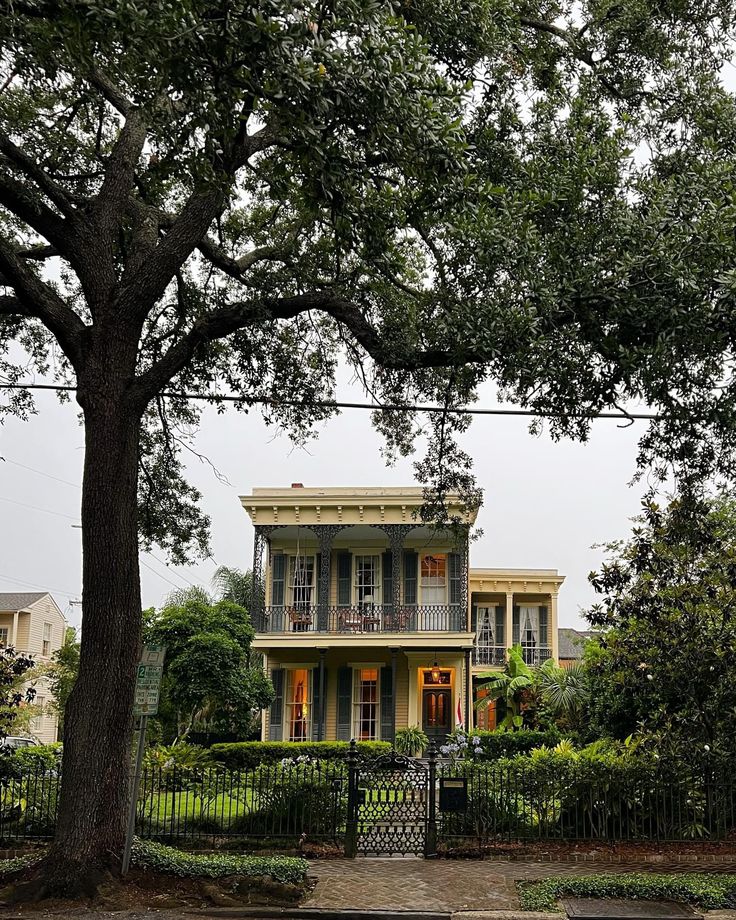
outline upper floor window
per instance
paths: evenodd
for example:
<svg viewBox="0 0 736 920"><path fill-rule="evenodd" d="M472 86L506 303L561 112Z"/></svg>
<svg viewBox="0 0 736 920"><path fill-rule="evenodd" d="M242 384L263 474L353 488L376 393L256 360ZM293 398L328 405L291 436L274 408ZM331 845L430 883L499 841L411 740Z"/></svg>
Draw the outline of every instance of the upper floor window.
<svg viewBox="0 0 736 920"><path fill-rule="evenodd" d="M49 623L44 623L43 629L42 650L42 657L51 657L51 648L52 632L53 626Z"/></svg>
<svg viewBox="0 0 736 920"><path fill-rule="evenodd" d="M315 561L315 556L289 556L289 604L298 609L306 609L312 606L314 599L316 566Z"/></svg>
<svg viewBox="0 0 736 920"><path fill-rule="evenodd" d="M421 601L422 605L442 605L447 603L447 554L434 554L432 555L422 555L420 562L420 575Z"/></svg>
<svg viewBox="0 0 736 920"><path fill-rule="evenodd" d="M358 605L363 606L381 602L379 594L380 584L379 576L380 570L380 557L376 555L356 555L355 560L355 598Z"/></svg>
<svg viewBox="0 0 736 920"><path fill-rule="evenodd" d="M32 730L37 732L42 730L45 711L46 698L43 696L36 696L35 701L35 705L39 707L39 713L32 721Z"/></svg>

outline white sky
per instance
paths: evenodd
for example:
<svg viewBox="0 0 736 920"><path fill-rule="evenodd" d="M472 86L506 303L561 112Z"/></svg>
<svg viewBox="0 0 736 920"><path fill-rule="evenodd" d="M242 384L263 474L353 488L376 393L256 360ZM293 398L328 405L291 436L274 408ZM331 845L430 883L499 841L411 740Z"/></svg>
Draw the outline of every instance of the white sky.
<svg viewBox="0 0 736 920"><path fill-rule="evenodd" d="M595 600L586 575L600 564L602 553L591 545L629 535L631 517L638 512L644 485L627 486L635 468L636 444L647 422L623 429L611 420L595 421L589 443L553 443L548 436L531 437L526 419L506 417L476 417L463 445L474 459L477 477L486 497L477 522L485 534L471 546L471 565L555 568L566 576L559 602L560 626L584 625L579 612ZM306 450L295 449L287 437L265 427L257 413L246 416L232 411L222 416L208 409L195 444L230 482L220 483L209 467L192 456L189 468L191 479L202 492L204 509L211 515L214 559L187 569L166 569L161 551L155 551L158 559L142 556L143 606L159 605L169 591L190 581L208 586L216 565L251 567L253 528L237 497L258 486L286 486L296 481L308 486L412 485L411 459L387 469L380 453L381 440L370 426L369 412L350 410L324 424ZM49 589L74 625L79 622L80 608L69 606L70 599L80 598L80 531L72 527L79 519L79 486L83 455L83 436L77 420L76 403L61 407L52 393L38 393L39 414L26 423L10 419L0 431L0 549L0 591ZM340 399L366 401L360 389L340 386ZM493 389L482 390L479 405L494 406Z"/></svg>

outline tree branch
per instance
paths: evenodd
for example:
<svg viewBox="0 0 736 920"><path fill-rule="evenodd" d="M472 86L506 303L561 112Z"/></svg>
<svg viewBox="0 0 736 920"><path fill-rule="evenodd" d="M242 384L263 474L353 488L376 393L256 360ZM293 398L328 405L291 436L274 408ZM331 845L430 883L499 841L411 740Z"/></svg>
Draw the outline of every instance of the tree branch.
<svg viewBox="0 0 736 920"><path fill-rule="evenodd" d="M53 181L44 170L28 155L14 144L4 132L0 132L0 150L14 166L35 183L64 216L71 217L76 213L73 205L63 188Z"/></svg>
<svg viewBox="0 0 736 920"><path fill-rule="evenodd" d="M0 204L56 247L61 254L67 255L71 251L69 230L64 219L42 202L21 183L10 175L0 172Z"/></svg>
<svg viewBox="0 0 736 920"><path fill-rule="evenodd" d="M413 350L397 349L393 338L386 338L367 320L361 306L332 292L318 291L284 298L265 298L241 302L213 312L198 319L188 333L174 345L147 371L138 377L131 389L131 398L142 408L187 365L198 349L212 341L224 338L237 331L259 323L292 319L302 313L316 310L327 314L346 328L361 347L381 366L396 370L412 370L487 362L492 358L484 352L459 347L454 351L443 349Z"/></svg>
<svg viewBox="0 0 736 920"><path fill-rule="evenodd" d="M58 296L54 290L37 277L18 255L12 245L0 236L0 270L5 286L12 286L15 291L15 297L5 298L5 307L9 311L11 306L20 308L19 315L38 318L56 338L75 370L80 370L82 363L82 339L86 326L77 314Z"/></svg>

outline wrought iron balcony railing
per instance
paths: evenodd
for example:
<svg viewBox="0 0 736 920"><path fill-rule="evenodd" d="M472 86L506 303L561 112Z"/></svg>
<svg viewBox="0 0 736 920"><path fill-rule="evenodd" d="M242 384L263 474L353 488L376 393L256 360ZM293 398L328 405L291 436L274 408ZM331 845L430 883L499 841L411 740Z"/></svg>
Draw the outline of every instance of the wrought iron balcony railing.
<svg viewBox="0 0 736 920"><path fill-rule="evenodd" d="M473 664L484 666L503 666L506 660L507 648L503 646L478 645L473 650ZM552 651L550 647L534 646L522 646L523 659L527 665L537 666L552 657Z"/></svg>
<svg viewBox="0 0 736 920"><path fill-rule="evenodd" d="M257 633L274 634L305 633L313 632L335 634L452 632L467 632L467 611L459 605L407 606L395 609L388 605L368 605L323 607L308 605L267 607L257 612L254 625Z"/></svg>

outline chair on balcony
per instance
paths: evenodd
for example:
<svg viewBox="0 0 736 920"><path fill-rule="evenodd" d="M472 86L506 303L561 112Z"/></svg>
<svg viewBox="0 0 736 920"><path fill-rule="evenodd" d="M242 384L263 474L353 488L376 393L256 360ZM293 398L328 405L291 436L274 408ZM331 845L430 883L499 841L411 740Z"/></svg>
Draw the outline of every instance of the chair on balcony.
<svg viewBox="0 0 736 920"><path fill-rule="evenodd" d="M360 611L350 608L338 609L338 626L340 631L345 632L362 632L363 620Z"/></svg>
<svg viewBox="0 0 736 920"><path fill-rule="evenodd" d="M386 617L386 627L388 631L402 632L409 631L412 615L410 611L402 609L398 609L400 610L387 612Z"/></svg>
<svg viewBox="0 0 736 920"><path fill-rule="evenodd" d="M292 607L288 609L288 614L292 631L308 631L312 625L313 621L312 615L309 609L300 609Z"/></svg>

